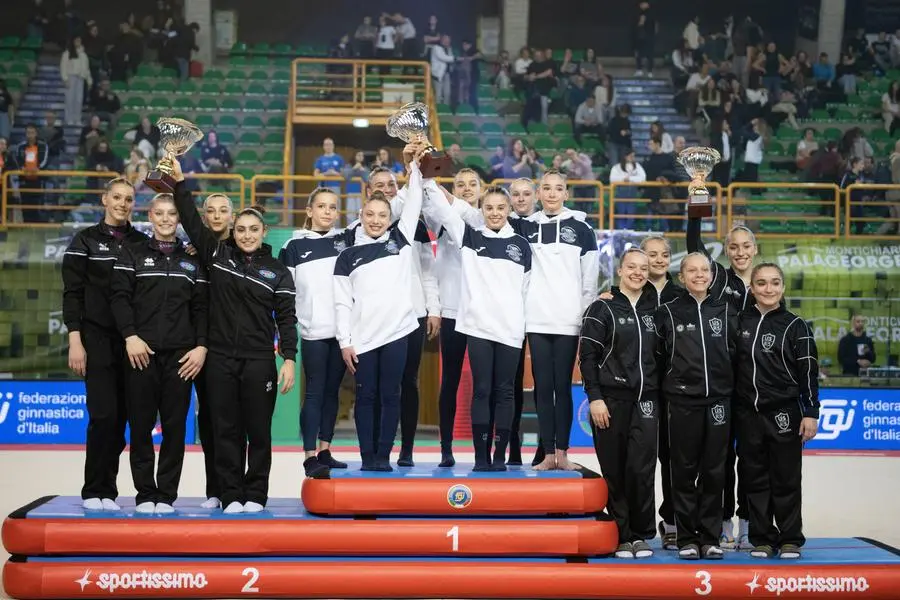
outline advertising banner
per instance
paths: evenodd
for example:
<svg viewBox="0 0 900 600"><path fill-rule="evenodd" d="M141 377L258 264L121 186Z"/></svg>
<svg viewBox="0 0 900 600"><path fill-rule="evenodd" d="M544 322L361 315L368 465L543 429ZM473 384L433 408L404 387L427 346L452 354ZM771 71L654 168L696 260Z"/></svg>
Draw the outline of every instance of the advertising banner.
<svg viewBox="0 0 900 600"><path fill-rule="evenodd" d="M0 444L84 444L88 421L84 382L80 381L26 381L0 380ZM192 394L185 439L186 443L192 444L196 441L195 418L196 396ZM161 426L157 423L153 431L154 444L159 444L162 440Z"/></svg>
<svg viewBox="0 0 900 600"><path fill-rule="evenodd" d="M870 388L820 388L821 403L818 435L806 445L806 449L814 450L869 451L900 451L900 390ZM571 447L593 447L590 423L589 403L582 386L573 386L573 401L576 409L570 440Z"/></svg>

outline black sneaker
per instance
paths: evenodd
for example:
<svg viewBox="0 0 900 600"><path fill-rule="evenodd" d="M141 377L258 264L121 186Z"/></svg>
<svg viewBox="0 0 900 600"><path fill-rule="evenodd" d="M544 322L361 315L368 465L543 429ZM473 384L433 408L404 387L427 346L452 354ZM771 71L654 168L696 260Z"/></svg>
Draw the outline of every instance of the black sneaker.
<svg viewBox="0 0 900 600"><path fill-rule="evenodd" d="M451 468L456 465L455 459L451 451L442 451L441 456L441 460L438 466L440 468Z"/></svg>
<svg viewBox="0 0 900 600"><path fill-rule="evenodd" d="M397 467L415 467L414 463L411 449L401 449L397 462Z"/></svg>
<svg viewBox="0 0 900 600"><path fill-rule="evenodd" d="M315 479L329 479L330 471L329 467L319 462L316 456L313 456L306 459L303 464L306 476Z"/></svg>
<svg viewBox="0 0 900 600"><path fill-rule="evenodd" d="M329 449L320 451L317 455L317 458L319 463L328 467L331 469L344 469L348 468L347 463L341 462L334 459Z"/></svg>

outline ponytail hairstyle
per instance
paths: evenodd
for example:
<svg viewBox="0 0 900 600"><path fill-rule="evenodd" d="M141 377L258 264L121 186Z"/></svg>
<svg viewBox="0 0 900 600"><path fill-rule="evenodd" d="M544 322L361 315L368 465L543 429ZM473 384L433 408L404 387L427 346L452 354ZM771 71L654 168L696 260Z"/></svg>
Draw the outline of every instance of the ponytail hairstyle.
<svg viewBox="0 0 900 600"><path fill-rule="evenodd" d="M339 199L339 194L334 189L323 186L318 186L309 194L306 205L307 209L311 208L317 196L323 193L330 193L336 195ZM304 220L301 229L307 229L310 218L308 213L304 216Z"/></svg>
<svg viewBox="0 0 900 600"><path fill-rule="evenodd" d="M741 225L733 226L726 235L725 239L726 245L730 242L732 234L739 231L746 233L750 239L754 246L758 246L757 241L754 234L748 227Z"/></svg>
<svg viewBox="0 0 900 600"><path fill-rule="evenodd" d="M367 198L366 204L373 202L382 202L386 204L390 211L391 206L390 202L382 191L375 191Z"/></svg>
<svg viewBox="0 0 900 600"><path fill-rule="evenodd" d="M134 185L125 177L117 177L112 179L108 180L104 186L104 195L110 192L114 186L119 184L128 186L134 194L135 189Z"/></svg>

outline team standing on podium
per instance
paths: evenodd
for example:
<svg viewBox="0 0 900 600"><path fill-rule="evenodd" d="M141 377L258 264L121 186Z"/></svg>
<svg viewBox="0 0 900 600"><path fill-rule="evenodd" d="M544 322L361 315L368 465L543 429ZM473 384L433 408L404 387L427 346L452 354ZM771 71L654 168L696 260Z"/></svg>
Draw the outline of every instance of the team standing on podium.
<svg viewBox="0 0 900 600"><path fill-rule="evenodd" d="M86 380L89 415L83 500L86 510L118 510L116 477L126 418L131 427L131 464L139 513L172 513L180 477L191 382L198 388L198 424L207 470L207 507L230 513L263 511L268 499L272 420L277 392L292 389L299 343L306 382L301 414L306 476L317 477L347 466L330 455L341 381L348 369L356 380L355 418L363 470L387 471L398 426L402 432L398 466L412 466L419 401L417 377L424 339L440 335L442 370L440 397L441 467L453 467L452 437L461 369L467 351L474 379L471 417L476 471L500 471L522 462L520 428L526 341L531 352L540 438L534 470L578 470L567 455L573 412L571 377L577 355L588 396L595 448L609 491L609 510L620 530L619 558L643 558L653 554L656 460L660 461L664 489L659 530L665 549L677 549L681 558L722 558L722 547L750 547L759 558L800 556L800 473L802 444L815 435L818 413L816 348L806 323L784 308L784 275L775 264L752 265L757 248L751 231L738 226L727 237L728 270L711 259L699 237L699 220L690 220L679 286L669 274L670 248L666 238L651 236L621 256L618 285L598 297L599 261L595 234L580 212L568 210L566 177L551 169L536 184L525 179L483 190L476 172L464 169L455 176L452 193L422 175L418 165L425 146L410 144L405 151L409 179L401 190L390 170L373 171L358 222L337 229L339 198L327 187L311 192L306 223L273 258L261 209L247 208L234 215L229 198L215 193L205 200L202 220L177 168L175 194L158 194L149 207L150 239L129 224L135 191L124 179L111 180L103 195L104 221L77 233L63 259L64 315L70 334L69 366ZM158 412L165 432L155 477L151 433ZM194 246L190 254L174 235L179 219ZM278 371L271 346L276 335L284 363ZM734 502L735 445L740 478ZM740 526L735 540L732 520L736 503ZM437 252L433 252L428 230L437 234Z"/></svg>

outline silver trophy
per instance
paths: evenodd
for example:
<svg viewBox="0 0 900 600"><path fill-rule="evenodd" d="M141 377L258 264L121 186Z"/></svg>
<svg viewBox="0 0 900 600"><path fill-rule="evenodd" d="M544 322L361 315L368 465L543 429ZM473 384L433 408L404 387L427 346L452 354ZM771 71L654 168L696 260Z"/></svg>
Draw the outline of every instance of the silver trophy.
<svg viewBox="0 0 900 600"><path fill-rule="evenodd" d="M679 153L677 160L685 169L691 179L688 189L689 193L688 216L695 218L712 216L712 198L706 186L706 181L715 166L721 159L720 153L715 149L707 147L688 147Z"/></svg>
<svg viewBox="0 0 900 600"><path fill-rule="evenodd" d="M157 123L160 133L160 146L165 150L165 155L158 163L156 169L146 177L145 182L149 187L158 193L173 193L175 188L174 169L174 161L180 156L186 153L198 142L203 139L204 134L197 126L186 120L174 118L161 118Z"/></svg>
<svg viewBox="0 0 900 600"><path fill-rule="evenodd" d="M427 152L421 159L420 167L423 177L428 178L438 177L451 174L453 166L451 157L440 152L428 141L427 134L429 127L429 107L422 103L407 103L387 119L386 130L389 136L400 139L407 143L422 142L427 144Z"/></svg>

